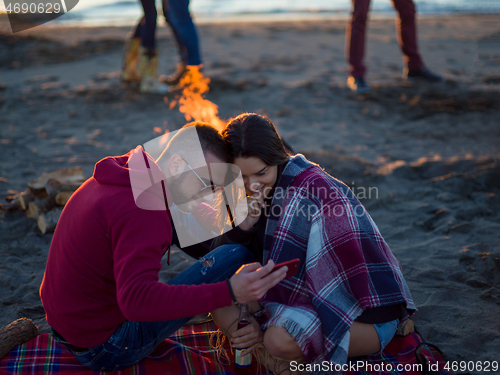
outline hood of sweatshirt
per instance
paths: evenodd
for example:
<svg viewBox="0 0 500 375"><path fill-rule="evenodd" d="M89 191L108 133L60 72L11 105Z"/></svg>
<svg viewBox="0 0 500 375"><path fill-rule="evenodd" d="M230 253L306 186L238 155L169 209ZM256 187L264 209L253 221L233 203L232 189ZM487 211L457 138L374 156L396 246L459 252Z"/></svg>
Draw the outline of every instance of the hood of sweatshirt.
<svg viewBox="0 0 500 375"><path fill-rule="evenodd" d="M165 182L165 176L152 157L143 150L142 146L138 146L125 155L104 158L96 164L94 171L93 177L99 184L116 185L126 187L130 187L136 204L140 208L148 210L167 210L166 202L170 201L170 195Z"/></svg>

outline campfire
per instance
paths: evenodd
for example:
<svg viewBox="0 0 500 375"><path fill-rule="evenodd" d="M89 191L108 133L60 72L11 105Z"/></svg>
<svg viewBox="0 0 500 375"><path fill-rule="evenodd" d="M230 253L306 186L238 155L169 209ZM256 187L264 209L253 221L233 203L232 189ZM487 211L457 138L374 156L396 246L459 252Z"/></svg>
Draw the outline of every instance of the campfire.
<svg viewBox="0 0 500 375"><path fill-rule="evenodd" d="M172 109L178 104L179 111L184 114L186 121L197 121L210 123L221 131L226 123L218 117L218 106L204 97L209 90L210 78L206 77L197 67L188 67L188 70L179 83L178 87L182 89L182 93L177 95L172 101L165 97L166 104Z"/></svg>

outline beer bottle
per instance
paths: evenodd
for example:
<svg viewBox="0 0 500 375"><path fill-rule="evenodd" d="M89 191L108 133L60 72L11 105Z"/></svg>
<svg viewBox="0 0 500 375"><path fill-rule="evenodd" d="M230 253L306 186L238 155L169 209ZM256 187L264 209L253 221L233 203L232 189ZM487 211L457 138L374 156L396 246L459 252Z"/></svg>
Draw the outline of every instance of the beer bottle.
<svg viewBox="0 0 500 375"><path fill-rule="evenodd" d="M245 348L235 348L235 367L234 369L236 374L245 374L248 370L248 369L252 364L252 354L245 355L247 356L242 356L246 350ZM240 304L240 312L237 329L240 329L250 324L251 324L250 319L250 315L247 304Z"/></svg>

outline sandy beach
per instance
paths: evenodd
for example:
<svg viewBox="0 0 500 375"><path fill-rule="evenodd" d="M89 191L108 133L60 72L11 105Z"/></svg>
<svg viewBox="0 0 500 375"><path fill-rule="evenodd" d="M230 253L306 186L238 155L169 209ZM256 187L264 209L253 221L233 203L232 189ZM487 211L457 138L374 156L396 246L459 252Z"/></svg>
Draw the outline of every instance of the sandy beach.
<svg viewBox="0 0 500 375"><path fill-rule="evenodd" d="M267 115L276 124L283 138L295 149L350 186L377 223L380 230L400 263L418 309L415 322L424 339L440 347L449 361L499 361L500 333L500 26L497 15L464 15L419 18L419 44L426 64L447 79L441 84L408 84L401 79L403 64L396 38L394 19L378 19L370 21L366 55L367 79L374 89L370 96L355 96L346 89L347 67L344 56L345 20L315 20L283 22L245 22L198 25L206 75L212 79L206 98L218 106L220 119L226 120L243 112L255 112ZM129 27L67 28L43 26L13 34L4 14L0 19L0 199L24 190L27 182L62 167L81 166L89 178L96 162L106 156L123 154L169 130L176 130L187 122L176 106L171 109L161 95L143 94L119 82L122 47ZM35 221L18 212L0 214L0 327L22 317L32 318L43 333L49 330L38 293L52 236L41 234ZM158 28L161 73L172 73L179 58L168 29ZM164 281L190 265L194 260L175 248L170 268L165 264L160 276Z"/></svg>

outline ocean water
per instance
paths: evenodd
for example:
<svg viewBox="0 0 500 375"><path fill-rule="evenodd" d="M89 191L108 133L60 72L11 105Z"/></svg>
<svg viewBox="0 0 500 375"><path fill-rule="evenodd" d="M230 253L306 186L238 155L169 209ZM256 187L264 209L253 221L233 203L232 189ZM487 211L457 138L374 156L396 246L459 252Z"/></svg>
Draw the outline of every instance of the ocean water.
<svg viewBox="0 0 500 375"><path fill-rule="evenodd" d="M351 0L190 0L190 9L197 22L219 22L236 18L258 19L263 18L280 19L326 17L348 18L352 5ZM132 25L143 15L139 0L80 0L76 7L67 14L53 21L53 23L81 25ZM449 13L500 13L500 0L414 0L417 6L419 14L427 15ZM393 12L391 0L371 0L371 15L388 14ZM156 0L159 9L161 7L161 0Z"/></svg>

